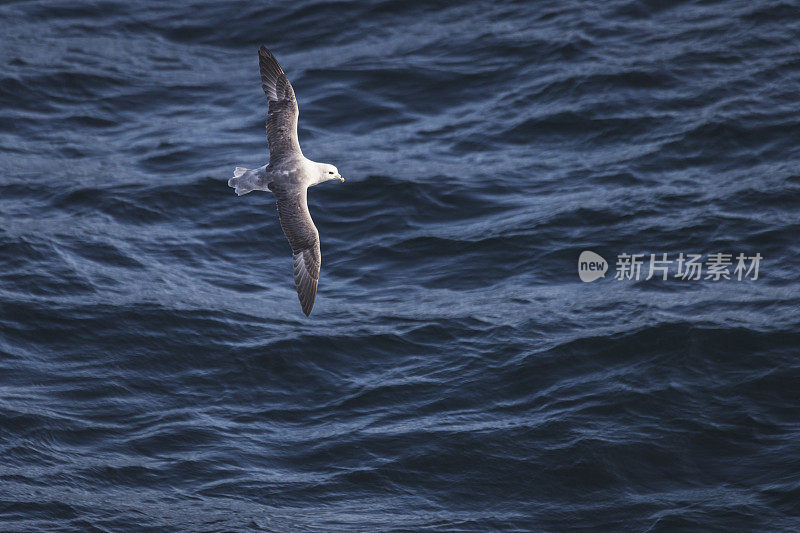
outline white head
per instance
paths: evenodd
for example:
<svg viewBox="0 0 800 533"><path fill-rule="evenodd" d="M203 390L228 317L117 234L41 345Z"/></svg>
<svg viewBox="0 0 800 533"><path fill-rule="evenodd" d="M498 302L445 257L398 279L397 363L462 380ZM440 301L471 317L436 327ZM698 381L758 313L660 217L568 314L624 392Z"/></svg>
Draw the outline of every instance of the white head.
<svg viewBox="0 0 800 533"><path fill-rule="evenodd" d="M338 170L334 165L322 163L317 163L318 167L320 171L320 177L318 183L330 180L337 179L343 182L345 181L343 177L340 174Z"/></svg>

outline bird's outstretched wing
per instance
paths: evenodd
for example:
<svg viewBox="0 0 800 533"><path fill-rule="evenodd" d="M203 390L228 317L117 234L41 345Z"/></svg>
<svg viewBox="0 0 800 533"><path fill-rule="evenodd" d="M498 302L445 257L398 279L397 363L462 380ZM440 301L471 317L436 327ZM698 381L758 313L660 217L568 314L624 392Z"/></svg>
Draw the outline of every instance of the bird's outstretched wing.
<svg viewBox="0 0 800 533"><path fill-rule="evenodd" d="M306 316L310 314L315 300L321 264L321 257L319 235L308 210L306 188L288 193L276 191L277 203L281 226L292 248L294 263L294 277L298 295L302 309Z"/></svg>
<svg viewBox="0 0 800 533"><path fill-rule="evenodd" d="M280 159L296 154L301 154L297 133L297 124L299 111L293 88L276 59L269 50L262 45L259 50L259 62L262 87L268 99L268 115L266 126L271 163Z"/></svg>

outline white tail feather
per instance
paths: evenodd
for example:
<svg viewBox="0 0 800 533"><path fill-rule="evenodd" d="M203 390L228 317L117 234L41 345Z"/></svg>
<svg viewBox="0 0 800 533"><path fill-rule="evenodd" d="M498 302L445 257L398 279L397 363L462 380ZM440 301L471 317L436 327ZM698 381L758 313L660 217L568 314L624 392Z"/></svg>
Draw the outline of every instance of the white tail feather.
<svg viewBox="0 0 800 533"><path fill-rule="evenodd" d="M228 180L228 186L235 188L236 195L241 196L259 188L258 170L249 170L243 167L236 167L234 171L234 176Z"/></svg>

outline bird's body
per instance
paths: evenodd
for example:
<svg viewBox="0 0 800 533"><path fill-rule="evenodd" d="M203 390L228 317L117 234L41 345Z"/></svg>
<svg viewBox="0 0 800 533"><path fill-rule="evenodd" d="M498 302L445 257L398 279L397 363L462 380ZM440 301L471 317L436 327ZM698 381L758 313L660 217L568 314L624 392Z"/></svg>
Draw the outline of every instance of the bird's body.
<svg viewBox="0 0 800 533"><path fill-rule="evenodd" d="M240 196L255 190L269 190L275 195L282 229L292 248L294 263L294 278L303 311L308 317L314 304L321 265L321 256L318 232L310 216L307 204L307 188L332 179L344 180L333 165L311 161L302 154L297 135L298 106L293 89L274 56L263 45L259 51L259 60L263 89L269 102L269 111L267 121L267 134L271 160L267 165L251 170L238 166L228 183Z"/></svg>

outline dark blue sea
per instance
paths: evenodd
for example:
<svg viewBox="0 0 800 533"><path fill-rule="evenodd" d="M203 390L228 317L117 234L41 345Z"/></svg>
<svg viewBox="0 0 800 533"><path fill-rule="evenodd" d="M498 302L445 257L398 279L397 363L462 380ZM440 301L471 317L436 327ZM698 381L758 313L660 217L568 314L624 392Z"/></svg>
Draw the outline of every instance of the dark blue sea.
<svg viewBox="0 0 800 533"><path fill-rule="evenodd" d="M443 2L294 0L277 2L11 1L0 6L0 530L9 532L230 531L543 531L705 532L800 531L800 5L778 1ZM336 165L347 181L322 183L309 191L309 206L322 240L322 269L314 311L305 318L294 289L290 248L281 231L272 193L258 191L238 198L226 184L236 166L259 167L268 161L257 50L263 43L276 55L294 86L300 108L299 138L306 157ZM606 273L590 283L579 278L579 256L586 250L601 257ZM685 276L692 253L700 275Z"/></svg>

